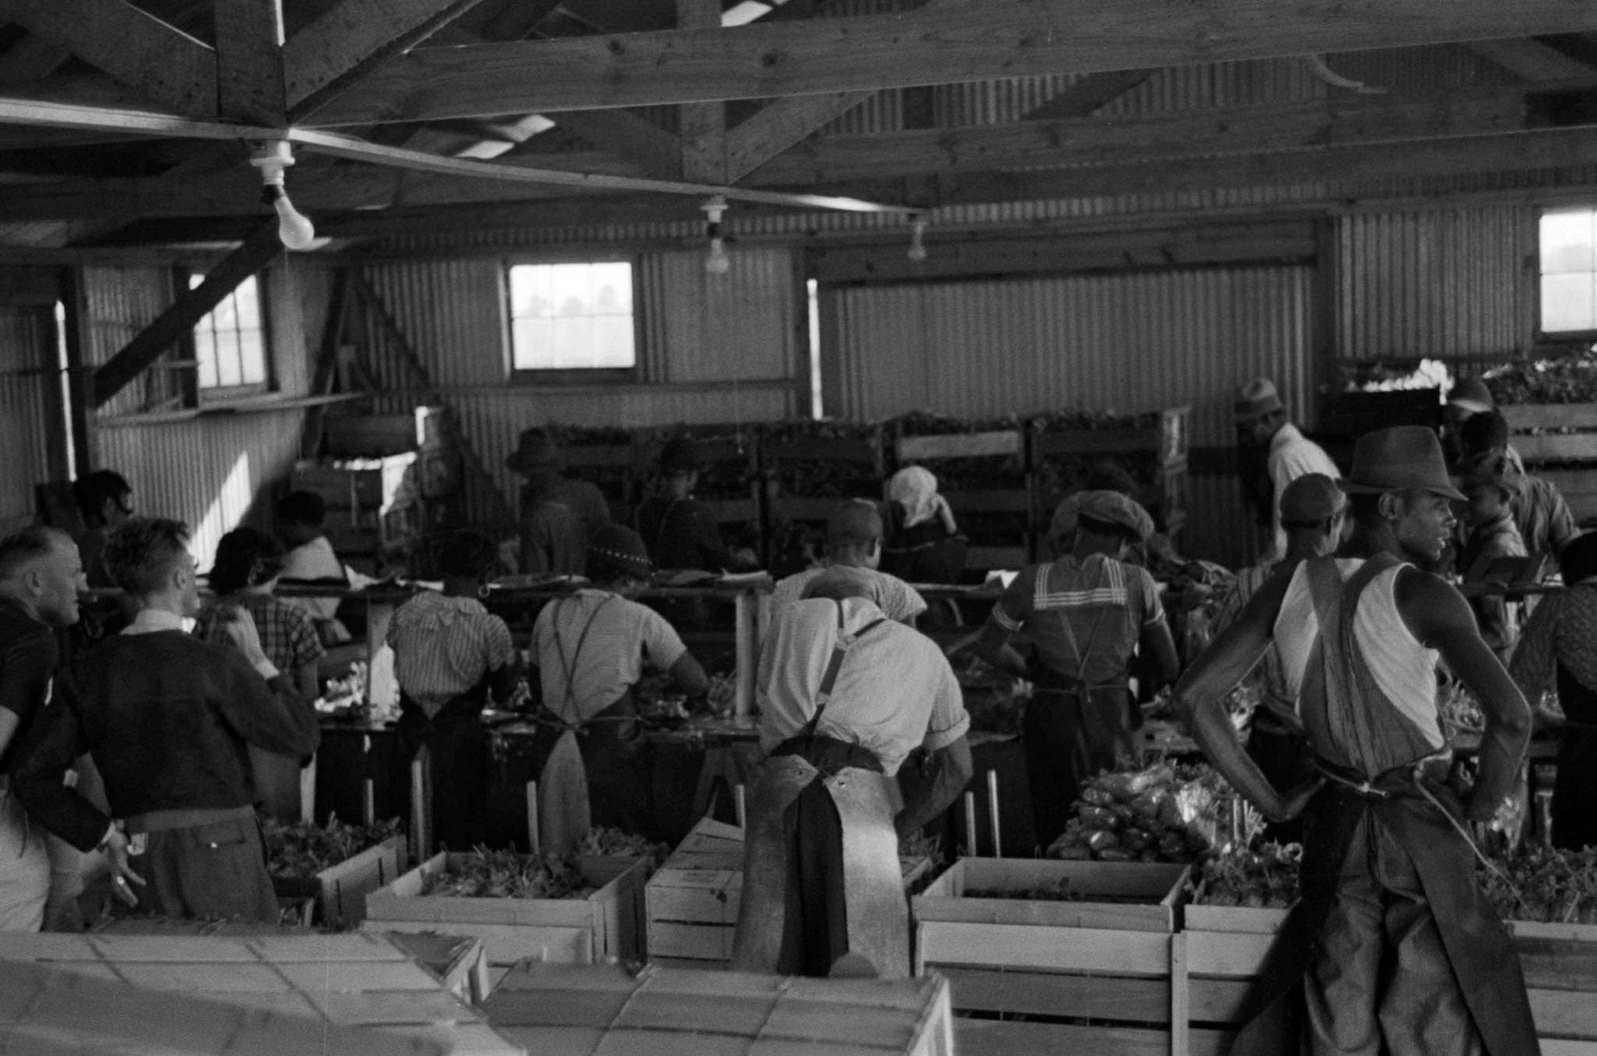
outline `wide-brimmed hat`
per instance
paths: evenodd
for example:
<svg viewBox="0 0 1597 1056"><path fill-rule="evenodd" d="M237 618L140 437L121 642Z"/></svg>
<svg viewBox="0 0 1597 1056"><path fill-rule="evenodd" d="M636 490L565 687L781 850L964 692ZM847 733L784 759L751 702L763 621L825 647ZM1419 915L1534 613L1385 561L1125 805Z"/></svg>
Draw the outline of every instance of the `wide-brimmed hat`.
<svg viewBox="0 0 1597 1056"><path fill-rule="evenodd" d="M1078 512L1079 518L1123 528L1134 534L1139 541L1145 541L1154 533L1154 524L1151 517L1139 503L1129 497L1114 491L1102 490L1092 490L1081 492Z"/></svg>
<svg viewBox="0 0 1597 1056"><path fill-rule="evenodd" d="M589 578L598 579L613 578L621 573L646 581L653 573L653 565L641 536L631 528L611 523L596 529L591 535L587 549L587 571Z"/></svg>
<svg viewBox="0 0 1597 1056"><path fill-rule="evenodd" d="M1237 424L1248 424L1268 414L1285 410L1273 381L1261 377L1248 382L1237 391L1234 403L1234 418Z"/></svg>
<svg viewBox="0 0 1597 1056"><path fill-rule="evenodd" d="M1309 473L1293 479L1283 491L1281 499L1281 521L1283 525L1319 526L1337 515L1346 506L1346 496L1331 477L1321 473Z"/></svg>
<svg viewBox="0 0 1597 1056"><path fill-rule="evenodd" d="M1347 494L1375 494L1420 489L1461 501L1466 497L1454 487L1446 466L1439 440L1433 431L1423 426L1399 426L1367 433L1359 437L1355 444L1352 469L1348 477L1338 483Z"/></svg>
<svg viewBox="0 0 1597 1056"><path fill-rule="evenodd" d="M528 473L536 469L559 468L561 464L559 448L543 428L527 428L520 434L518 446L505 460L505 465L513 472Z"/></svg>
<svg viewBox="0 0 1597 1056"><path fill-rule="evenodd" d="M1476 376L1466 376L1458 379L1448 393L1447 403L1462 410L1477 414L1492 410L1495 406L1495 400L1482 379Z"/></svg>

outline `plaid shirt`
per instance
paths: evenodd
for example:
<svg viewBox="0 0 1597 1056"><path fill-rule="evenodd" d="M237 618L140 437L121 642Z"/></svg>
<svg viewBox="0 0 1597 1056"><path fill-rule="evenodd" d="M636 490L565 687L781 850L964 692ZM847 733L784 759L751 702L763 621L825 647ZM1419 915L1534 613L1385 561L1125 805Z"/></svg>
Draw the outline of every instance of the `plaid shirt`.
<svg viewBox="0 0 1597 1056"><path fill-rule="evenodd" d="M1556 486L1544 478L1533 476L1525 476L1519 492L1512 501L1515 520L1528 554L1533 556L1546 555L1555 559L1566 544L1580 534L1573 515Z"/></svg>
<svg viewBox="0 0 1597 1056"><path fill-rule="evenodd" d="M1597 639L1597 584L1584 581L1562 591L1552 592L1541 598L1526 623L1510 665L1510 673L1533 706L1540 700L1543 692L1553 687L1557 664L1562 664L1573 678L1583 686L1597 690L1597 649L1592 648Z"/></svg>
<svg viewBox="0 0 1597 1056"><path fill-rule="evenodd" d="M264 654L282 673L289 674L301 666L319 661L325 652L312 619L305 611L266 594L244 594L215 599L198 615L193 634L202 640L215 644L229 644L222 620L218 620L220 605L240 605L249 611L255 622Z"/></svg>

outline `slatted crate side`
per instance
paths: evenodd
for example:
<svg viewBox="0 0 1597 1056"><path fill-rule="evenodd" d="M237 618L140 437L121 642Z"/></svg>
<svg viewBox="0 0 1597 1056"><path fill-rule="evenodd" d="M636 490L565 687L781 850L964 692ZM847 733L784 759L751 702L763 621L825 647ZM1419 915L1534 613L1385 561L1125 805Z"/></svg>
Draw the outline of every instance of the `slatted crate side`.
<svg viewBox="0 0 1597 1056"><path fill-rule="evenodd" d="M1172 1051L1169 1031L1105 1026L1002 1021L956 1017L953 1024L956 1051L962 1056L1058 1056L1062 1054L1079 1053L1095 1056L1170 1056Z"/></svg>
<svg viewBox="0 0 1597 1056"><path fill-rule="evenodd" d="M1019 972L1030 970L1100 976L1109 980L1129 977L1168 978L1170 973L1170 933L1090 928L1060 929L1032 924L1001 924L917 919L916 974L931 968L991 968ZM963 1007L956 992L956 1007Z"/></svg>
<svg viewBox="0 0 1597 1056"><path fill-rule="evenodd" d="M1110 425L1094 429L1070 429L1050 428L1044 418L1032 422L1032 452L1034 460L1057 455L1107 455L1146 452L1161 466L1185 461L1189 448L1189 430L1190 406L1181 406L1158 411L1156 420L1143 424ZM1154 411L1146 415L1130 415L1128 419L1152 418Z"/></svg>
<svg viewBox="0 0 1597 1056"><path fill-rule="evenodd" d="M1176 929L1178 908L1189 871L1185 865L1160 863L1114 863L1041 859L1003 859L969 858L957 860L912 901L916 920L1018 923L1055 927L1116 929L1170 933ZM1021 894L1042 887L1052 888L1067 880L1074 898L1071 902L998 897L970 898L968 891L1013 891ZM1094 901L1094 895L1138 898L1137 903Z"/></svg>
<svg viewBox="0 0 1597 1056"><path fill-rule="evenodd" d="M980 432L913 435L899 435L894 442L894 451L899 467L913 462L937 461L942 459L988 457L1018 457L1024 460L1025 448L1025 435L1022 429L1018 428Z"/></svg>
<svg viewBox="0 0 1597 1056"><path fill-rule="evenodd" d="M306 879L274 878L274 888L279 895L314 897L317 901L317 921L327 927L354 927L365 917L366 896L402 875L406 845L404 837L391 837Z"/></svg>

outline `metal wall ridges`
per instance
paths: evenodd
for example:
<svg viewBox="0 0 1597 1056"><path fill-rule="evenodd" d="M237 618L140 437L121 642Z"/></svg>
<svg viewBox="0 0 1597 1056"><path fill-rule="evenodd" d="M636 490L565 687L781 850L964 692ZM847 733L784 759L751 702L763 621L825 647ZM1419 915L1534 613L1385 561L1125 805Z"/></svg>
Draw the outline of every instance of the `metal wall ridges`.
<svg viewBox="0 0 1597 1056"><path fill-rule="evenodd" d="M1531 339L1536 293L1534 266L1536 220L1533 206L1505 204L1345 215L1335 220L1337 274L1335 351L1340 357L1365 359L1422 356L1436 357L1514 354Z"/></svg>
<svg viewBox="0 0 1597 1056"><path fill-rule="evenodd" d="M286 479L298 452L302 412L295 410L206 418L185 422L118 426L98 430L100 464L117 469L127 477L134 488L136 505L142 514L178 518L188 523L193 533L192 548L201 569L208 569L221 536L244 520L259 492L263 505L272 497L262 489ZM269 509L254 510L253 522L267 527Z"/></svg>
<svg viewBox="0 0 1597 1056"><path fill-rule="evenodd" d="M33 485L51 478L48 436L63 430L64 423L51 421L49 386L58 384L58 376L43 366L53 355L53 331L46 308L0 306L0 459L6 467L0 478L0 535L30 523L35 511Z"/></svg>
<svg viewBox="0 0 1597 1056"><path fill-rule="evenodd" d="M836 414L869 421L919 409L974 418L1078 408L1127 413L1183 404L1192 405L1192 443L1227 447L1235 441L1229 412L1234 388L1257 374L1272 377L1296 413L1312 407L1314 375L1311 353L1311 269L1303 265L1175 270L1167 272L828 289L823 292L823 328L836 342ZM1221 509L1193 508L1193 517L1241 524L1234 489L1216 493ZM1196 556L1222 557L1220 549Z"/></svg>
<svg viewBox="0 0 1597 1056"><path fill-rule="evenodd" d="M166 268L92 265L82 269L82 343L85 366L95 367L105 363L172 303L173 293L170 271ZM151 384L151 374L147 373L127 386L97 413L103 417L135 413L142 410ZM105 464L97 458L96 465Z"/></svg>

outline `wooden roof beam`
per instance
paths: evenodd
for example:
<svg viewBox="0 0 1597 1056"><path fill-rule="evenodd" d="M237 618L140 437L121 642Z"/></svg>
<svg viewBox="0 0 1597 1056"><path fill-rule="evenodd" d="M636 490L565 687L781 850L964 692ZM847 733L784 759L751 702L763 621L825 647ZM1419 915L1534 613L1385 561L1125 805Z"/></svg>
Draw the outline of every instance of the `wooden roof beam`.
<svg viewBox="0 0 1597 1056"><path fill-rule="evenodd" d="M1090 74L1080 79L1024 115L1023 120L1048 120L1088 116L1108 103L1143 84L1155 71L1150 69L1114 71Z"/></svg>
<svg viewBox="0 0 1597 1056"><path fill-rule="evenodd" d="M20 85L42 80L52 73L70 58L71 51L30 32L6 50L0 57L0 85Z"/></svg>
<svg viewBox="0 0 1597 1056"><path fill-rule="evenodd" d="M1351 8L1339 0L1301 0L1287 8L1245 0L1100 0L1089 7L1020 0L995 0L955 8L718 28L678 30L415 50L387 64L315 117L324 126L826 93L1031 76L1105 71L1467 41L1597 29L1597 5L1559 0L1452 0L1440 16L1434 0L1391 0Z"/></svg>
<svg viewBox="0 0 1597 1056"><path fill-rule="evenodd" d="M481 0L346 0L294 34L283 48L288 113L296 121L310 115L381 64L417 44L476 5Z"/></svg>
<svg viewBox="0 0 1597 1056"><path fill-rule="evenodd" d="M679 110L681 172L685 179L716 184L727 183L727 129L725 102L713 100L704 102L684 103ZM721 0L675 0L677 26L684 30L716 29L721 26Z"/></svg>
<svg viewBox="0 0 1597 1056"><path fill-rule="evenodd" d="M53 44L65 48L151 100L182 115L203 118L217 116L217 61L215 49L124 0L0 0L0 19L12 20Z"/></svg>
<svg viewBox="0 0 1597 1056"><path fill-rule="evenodd" d="M1552 46L1533 39L1507 39L1474 42L1470 45L1470 49L1497 65L1526 80L1534 82L1565 80L1591 76L1596 70L1591 66L1570 57Z"/></svg>
<svg viewBox="0 0 1597 1056"><path fill-rule="evenodd" d="M141 331L109 360L94 371L92 382L94 408L102 407L157 360L172 344L182 338L245 279L255 274L282 251L275 217L261 225L236 249L209 271L200 285L183 293L176 302Z"/></svg>
<svg viewBox="0 0 1597 1056"><path fill-rule="evenodd" d="M218 71L218 110L224 117L260 125L283 125L287 123L287 109L282 48L284 33L281 0L213 0L216 35L216 51Z"/></svg>

